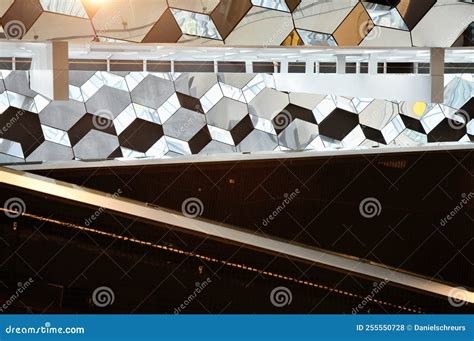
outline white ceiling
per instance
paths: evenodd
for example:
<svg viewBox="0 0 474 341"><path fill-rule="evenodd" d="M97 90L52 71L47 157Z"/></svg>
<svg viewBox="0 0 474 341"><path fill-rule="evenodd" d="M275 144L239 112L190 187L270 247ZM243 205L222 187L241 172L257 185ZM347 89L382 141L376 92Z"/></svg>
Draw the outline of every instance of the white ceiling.
<svg viewBox="0 0 474 341"><path fill-rule="evenodd" d="M375 54L380 62L424 62L429 63L430 53L430 48L375 48L353 47L349 48L337 47L314 47L310 46L294 47L273 47L269 48L241 47L198 47L188 46L184 47L171 44L166 45L146 44L92 43L88 44L69 44L69 57L73 59L110 59L133 60L183 60L210 61L217 60L250 61L262 60L269 61L304 61L308 60L323 61L335 61L337 55L345 55L348 62L363 61L368 60L369 56ZM0 57L33 57L35 45L46 43L0 42ZM466 47L446 49L446 63L474 63L474 49Z"/></svg>

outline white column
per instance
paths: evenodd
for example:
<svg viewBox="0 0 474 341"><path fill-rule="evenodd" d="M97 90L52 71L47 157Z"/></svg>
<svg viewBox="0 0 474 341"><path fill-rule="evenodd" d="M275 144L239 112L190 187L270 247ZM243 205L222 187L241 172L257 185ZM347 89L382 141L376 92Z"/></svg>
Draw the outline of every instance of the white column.
<svg viewBox="0 0 474 341"><path fill-rule="evenodd" d="M313 60L306 60L305 67L305 73L310 74L314 74L314 69L315 61Z"/></svg>
<svg viewBox="0 0 474 341"><path fill-rule="evenodd" d="M245 61L246 73L253 73L253 65L252 61Z"/></svg>
<svg viewBox="0 0 474 341"><path fill-rule="evenodd" d="M218 61L216 60L214 60L214 73L218 73Z"/></svg>
<svg viewBox="0 0 474 341"><path fill-rule="evenodd" d="M360 74L361 68L361 63L362 62L358 61L356 63L356 69L355 73L358 74Z"/></svg>
<svg viewBox="0 0 474 341"><path fill-rule="evenodd" d="M288 61L286 60L282 61L281 60L280 67L280 73L288 73Z"/></svg>
<svg viewBox="0 0 474 341"><path fill-rule="evenodd" d="M339 74L345 74L346 72L346 56L342 55L338 55L337 57L336 68L336 73Z"/></svg>
<svg viewBox="0 0 474 341"><path fill-rule="evenodd" d="M378 60L376 55L372 54L369 57L368 69L368 73L373 75L378 73Z"/></svg>
<svg viewBox="0 0 474 341"><path fill-rule="evenodd" d="M318 60L316 63L316 74L319 74L320 72L320 63Z"/></svg>

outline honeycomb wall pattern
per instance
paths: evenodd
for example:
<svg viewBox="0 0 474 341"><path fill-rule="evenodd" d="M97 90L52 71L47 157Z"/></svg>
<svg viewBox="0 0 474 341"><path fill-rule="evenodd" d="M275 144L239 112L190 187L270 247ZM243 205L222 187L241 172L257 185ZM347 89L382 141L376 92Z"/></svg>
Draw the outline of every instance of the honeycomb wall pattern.
<svg viewBox="0 0 474 341"><path fill-rule="evenodd" d="M327 1L317 0L120 0L109 1L79 0L1 0L0 5L1 38L26 41L67 40L73 42L85 42L100 41L104 42L171 43L200 45L293 46L303 45L332 46L423 46L432 47L473 46L474 3L470 0L376 0L370 1L348 0Z"/></svg>
<svg viewBox="0 0 474 341"><path fill-rule="evenodd" d="M442 105L419 102L405 102L326 95L281 92L276 89L273 74L107 72L101 71L70 71L69 101L50 101L29 88L29 71L1 71L0 88L0 163L7 163L79 159L136 158L148 157L157 158L196 154L204 155L217 153L319 150L335 148L361 148L409 146L431 143L471 143L474 139L474 80L472 74L446 75L445 100Z"/></svg>

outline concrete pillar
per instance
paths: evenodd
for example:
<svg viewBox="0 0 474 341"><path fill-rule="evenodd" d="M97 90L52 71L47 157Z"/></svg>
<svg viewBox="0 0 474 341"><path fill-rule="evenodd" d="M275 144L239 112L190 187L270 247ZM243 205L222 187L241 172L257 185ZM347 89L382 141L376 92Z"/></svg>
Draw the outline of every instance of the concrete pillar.
<svg viewBox="0 0 474 341"><path fill-rule="evenodd" d="M68 42L62 41L55 41L35 45L32 49L33 51L32 63L30 73L30 83L31 89L52 100L69 100L69 67Z"/></svg>
<svg viewBox="0 0 474 341"><path fill-rule="evenodd" d="M442 103L444 99L444 74L445 52L445 48L430 48L430 65L431 87L431 97L433 103Z"/></svg>

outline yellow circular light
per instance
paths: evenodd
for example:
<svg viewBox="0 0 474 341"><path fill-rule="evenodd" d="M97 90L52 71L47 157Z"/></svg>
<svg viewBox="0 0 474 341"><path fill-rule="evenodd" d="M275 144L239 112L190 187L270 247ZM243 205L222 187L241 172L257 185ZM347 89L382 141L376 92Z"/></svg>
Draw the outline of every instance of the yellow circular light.
<svg viewBox="0 0 474 341"><path fill-rule="evenodd" d="M425 112L427 106L425 102L416 102L413 106L413 112L418 116L422 116Z"/></svg>

